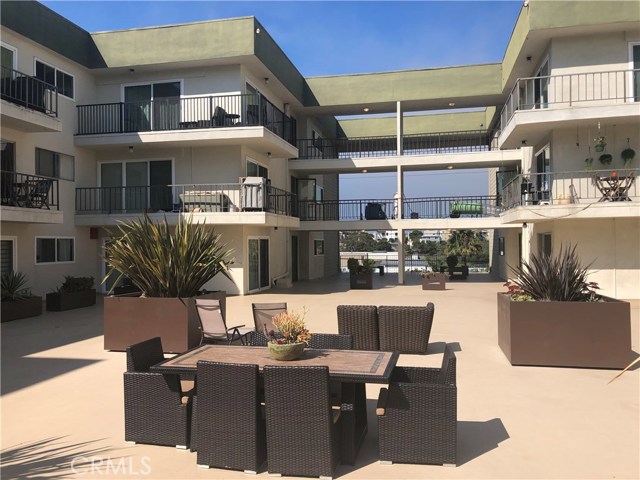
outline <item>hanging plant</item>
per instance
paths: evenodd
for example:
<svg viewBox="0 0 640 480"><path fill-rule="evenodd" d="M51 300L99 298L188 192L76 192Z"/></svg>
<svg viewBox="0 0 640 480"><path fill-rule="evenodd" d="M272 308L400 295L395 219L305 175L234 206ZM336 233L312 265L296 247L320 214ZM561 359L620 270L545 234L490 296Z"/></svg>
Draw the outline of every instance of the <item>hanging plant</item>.
<svg viewBox="0 0 640 480"><path fill-rule="evenodd" d="M600 155L599 160L600 161L602 165L610 165L612 161L612 155L607 153Z"/></svg>
<svg viewBox="0 0 640 480"><path fill-rule="evenodd" d="M607 144L606 137L599 135L594 140L594 147L596 152L603 152Z"/></svg>
<svg viewBox="0 0 640 480"><path fill-rule="evenodd" d="M589 146L588 149L588 156L585 160L585 170L592 170L592 167L594 159L593 158L591 154L591 146Z"/></svg>
<svg viewBox="0 0 640 480"><path fill-rule="evenodd" d="M625 166L632 162L635 157L636 153L635 150L631 149L629 144L630 138L627 138L627 148L622 151L621 154L621 158L623 159L624 165Z"/></svg>

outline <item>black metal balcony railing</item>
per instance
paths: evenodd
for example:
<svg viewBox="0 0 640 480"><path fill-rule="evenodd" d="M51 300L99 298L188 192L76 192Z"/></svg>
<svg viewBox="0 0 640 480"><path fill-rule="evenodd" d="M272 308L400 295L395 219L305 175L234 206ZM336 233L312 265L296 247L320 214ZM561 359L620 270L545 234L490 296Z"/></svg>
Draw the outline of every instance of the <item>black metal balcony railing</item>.
<svg viewBox="0 0 640 480"><path fill-rule="evenodd" d="M631 70L609 71L523 78L517 80L501 113L501 129L504 130L515 112L519 110L527 110L592 105L596 102L602 102L610 104L640 101L640 69Z"/></svg>
<svg viewBox="0 0 640 480"><path fill-rule="evenodd" d="M497 206L497 196L453 196L449 197L409 198L403 201L402 212L400 216L394 199L333 200L315 201L298 201L298 215L300 220L307 221L332 220L343 221L401 219L424 219L497 216L500 210Z"/></svg>
<svg viewBox="0 0 640 480"><path fill-rule="evenodd" d="M565 172L519 174L505 186L501 193L500 202L502 208L506 210L523 205L544 205L589 204L610 201L640 201L640 193L637 182L637 177L640 172L638 168L615 169Z"/></svg>
<svg viewBox="0 0 640 480"><path fill-rule="evenodd" d="M220 128L240 126L263 126L290 143L295 145L296 123L294 119L286 115L260 94L246 94L244 95L224 95L181 98L177 97L161 98L147 101L110 103L78 106L78 135L105 134L211 128Z"/></svg>
<svg viewBox="0 0 640 480"><path fill-rule="evenodd" d="M179 212L183 213L260 211L292 216L296 198L294 194L266 184L258 186L239 184L192 184L186 185L111 187L86 187L76 188L76 214L113 214Z"/></svg>
<svg viewBox="0 0 640 480"><path fill-rule="evenodd" d="M0 190L1 204L4 206L11 206L25 208L48 209L59 209L59 186L58 179L47 177L7 171L0 171Z"/></svg>
<svg viewBox="0 0 640 480"><path fill-rule="evenodd" d="M379 137L363 137L328 139L302 139L297 142L300 159L329 159L392 156L397 154L397 136L381 136ZM461 153L487 151L498 146L492 145L493 133L485 130L475 130L404 135L403 140L403 155L421 155L451 153Z"/></svg>
<svg viewBox="0 0 640 480"><path fill-rule="evenodd" d="M52 116L57 116L58 110L58 93L56 87L36 78L4 66L0 66L0 96L3 100Z"/></svg>

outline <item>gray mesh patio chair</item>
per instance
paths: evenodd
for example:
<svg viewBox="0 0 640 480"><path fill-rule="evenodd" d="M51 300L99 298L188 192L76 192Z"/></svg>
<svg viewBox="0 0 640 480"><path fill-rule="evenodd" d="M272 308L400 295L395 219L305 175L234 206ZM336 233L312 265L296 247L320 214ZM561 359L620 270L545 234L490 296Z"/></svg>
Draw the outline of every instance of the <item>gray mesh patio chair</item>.
<svg viewBox="0 0 640 480"><path fill-rule="evenodd" d="M266 458L266 426L259 398L259 370L257 365L249 365L199 361L197 365L197 395L194 410L195 427L192 434L197 445L197 465L204 468L212 467L242 470L246 473L257 473Z"/></svg>
<svg viewBox="0 0 640 480"><path fill-rule="evenodd" d="M267 461L269 474L276 474L298 476L326 477L331 478L339 462L340 452L339 436L340 432L340 410L332 408L329 390L329 371L327 366L302 367L288 366L267 366L263 368L264 378L266 422L267 428Z"/></svg>
<svg viewBox="0 0 640 480"><path fill-rule="evenodd" d="M425 353L427 349L434 315L434 303L428 303L426 307L410 306L378 306L378 318L380 345L380 351L397 351L401 353Z"/></svg>
<svg viewBox="0 0 640 480"><path fill-rule="evenodd" d="M371 350L376 351L380 349L379 342L379 338L378 315L376 306L368 305L339 305L337 308L338 332L341 334L348 334L353 336L353 349L358 350Z"/></svg>
<svg viewBox="0 0 640 480"><path fill-rule="evenodd" d="M239 340L242 344L246 344L245 336L254 329L240 325L227 328L226 323L221 311L220 302L218 299L196 299L195 302L202 333L201 344L206 343L226 343L231 344L235 341Z"/></svg>
<svg viewBox="0 0 640 480"><path fill-rule="evenodd" d="M405 463L456 465L457 390L456 383L456 358L450 346L446 345L441 368L397 367L393 370L389 387L381 389L376 410L378 416L379 438L379 457L381 462L386 463L396 462Z"/></svg>
<svg viewBox="0 0 640 480"><path fill-rule="evenodd" d="M126 352L127 370L124 374L124 391L125 441L139 443L175 446L179 448L186 448L189 444L189 428L191 412L191 396L182 392L178 375L165 375L148 371L151 366L164 360L163 350L160 338L156 337L128 347Z"/></svg>
<svg viewBox="0 0 640 480"><path fill-rule="evenodd" d="M252 309L255 326L255 330L258 332L264 332L265 324L268 331L272 330L277 331L271 320L274 316L287 310L287 305L286 301L281 303L252 303Z"/></svg>

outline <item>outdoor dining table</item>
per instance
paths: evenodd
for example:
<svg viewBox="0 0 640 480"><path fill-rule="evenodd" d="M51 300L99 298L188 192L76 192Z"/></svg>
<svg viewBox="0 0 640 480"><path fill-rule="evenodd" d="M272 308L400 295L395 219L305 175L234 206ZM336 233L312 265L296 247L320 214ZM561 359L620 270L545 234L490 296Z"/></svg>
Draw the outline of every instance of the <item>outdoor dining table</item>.
<svg viewBox="0 0 640 480"><path fill-rule="evenodd" d="M177 374L183 377L194 378L197 370L197 362L201 360L217 362L247 364L257 364L260 370L266 365L315 366L328 366L330 379L339 380L342 384L342 405L353 405L352 425L344 428L351 429L349 434L343 433L343 438L352 438L342 449L342 460L352 465L368 430L366 407L365 383L389 383L392 371L396 364L399 356L399 352L325 349L306 349L300 358L290 361L279 361L272 358L267 347L224 345L215 345L207 344L195 348L159 363L149 368L153 372L167 374Z"/></svg>

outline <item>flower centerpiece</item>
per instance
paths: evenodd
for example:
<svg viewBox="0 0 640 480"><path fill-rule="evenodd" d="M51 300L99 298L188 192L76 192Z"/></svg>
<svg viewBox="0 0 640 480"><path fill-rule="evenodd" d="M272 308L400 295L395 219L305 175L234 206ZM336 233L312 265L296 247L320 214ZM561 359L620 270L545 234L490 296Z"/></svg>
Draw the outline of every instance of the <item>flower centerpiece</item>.
<svg viewBox="0 0 640 480"><path fill-rule="evenodd" d="M291 311L287 311L280 313L273 317L272 321L278 332L273 330L269 331L265 328L265 333L268 339L268 347L271 354L274 359L283 361L294 360L300 357L312 336L312 335L306 327L304 320L306 313L306 309L301 312Z"/></svg>

